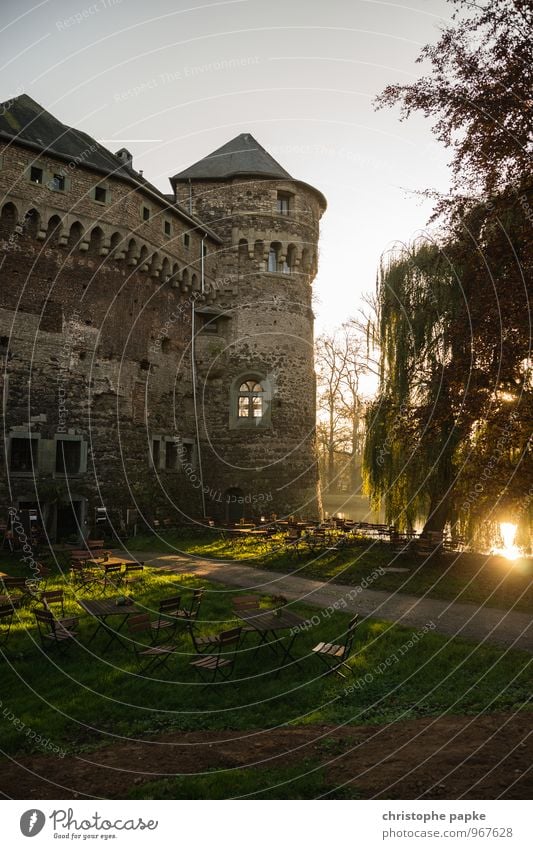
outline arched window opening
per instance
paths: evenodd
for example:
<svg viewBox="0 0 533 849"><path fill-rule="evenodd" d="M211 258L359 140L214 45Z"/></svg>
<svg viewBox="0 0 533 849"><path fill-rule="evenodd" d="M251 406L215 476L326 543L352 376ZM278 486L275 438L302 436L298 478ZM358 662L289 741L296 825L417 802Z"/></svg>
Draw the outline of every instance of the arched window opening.
<svg viewBox="0 0 533 849"><path fill-rule="evenodd" d="M257 419L263 417L264 407L264 399L265 393L262 384L252 379L241 383L238 394L238 419Z"/></svg>

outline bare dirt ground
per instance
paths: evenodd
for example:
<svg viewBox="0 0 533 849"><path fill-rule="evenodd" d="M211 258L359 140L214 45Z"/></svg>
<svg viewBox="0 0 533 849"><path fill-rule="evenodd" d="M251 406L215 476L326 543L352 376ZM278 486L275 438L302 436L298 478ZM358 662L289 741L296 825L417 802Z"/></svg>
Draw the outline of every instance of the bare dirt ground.
<svg viewBox="0 0 533 849"><path fill-rule="evenodd" d="M533 790L533 713L523 712L519 714L494 714L476 717L443 717L436 719L420 719L373 727L348 726L341 728L313 725L302 727L249 732L203 732L170 734L139 741L127 741L106 746L84 755L67 755L63 759L49 755L24 756L16 760L4 760L0 775L0 791L5 798L22 799L125 798L133 788L139 789L143 783L177 775L192 775L215 769L229 770L247 767L259 770L301 765L303 774L308 769L305 764L321 764L329 789L347 784L360 798L443 799L525 799L531 797Z"/></svg>

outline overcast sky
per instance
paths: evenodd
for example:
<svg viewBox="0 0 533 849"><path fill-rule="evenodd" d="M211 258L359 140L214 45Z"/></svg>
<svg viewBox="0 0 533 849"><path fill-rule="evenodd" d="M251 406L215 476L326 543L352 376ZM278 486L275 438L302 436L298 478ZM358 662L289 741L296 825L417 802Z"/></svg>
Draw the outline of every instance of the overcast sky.
<svg viewBox="0 0 533 849"><path fill-rule="evenodd" d="M317 331L328 330L357 312L362 293L373 288L380 254L396 240L408 241L425 226L431 208L413 193L427 187L445 189L449 183L448 154L432 137L430 123L418 116L400 124L397 110L374 112L371 99L390 82L408 82L422 73L415 61L422 45L436 39L452 8L442 0L412 0L408 3L359 0L233 0L210 3L199 0L79 0L2 0L0 33L1 101L25 91L65 123L82 129L115 151L125 143L134 155L134 166L166 193L170 190L167 178L242 132L250 132L294 176L319 188L328 198L328 210L322 220L320 266L315 286Z"/></svg>

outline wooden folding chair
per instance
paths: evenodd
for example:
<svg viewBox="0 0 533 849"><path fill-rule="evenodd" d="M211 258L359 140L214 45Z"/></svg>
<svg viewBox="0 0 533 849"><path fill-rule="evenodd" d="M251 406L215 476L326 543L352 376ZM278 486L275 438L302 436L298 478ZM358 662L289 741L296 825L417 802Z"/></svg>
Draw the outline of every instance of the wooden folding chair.
<svg viewBox="0 0 533 849"><path fill-rule="evenodd" d="M249 613L258 612L261 610L259 597L255 595L241 595L232 598L233 612L236 618L240 618L242 613ZM257 634L257 630L252 625L246 625L242 627L243 638L249 634Z"/></svg>
<svg viewBox="0 0 533 849"><path fill-rule="evenodd" d="M189 602L189 606L180 608L178 615L179 617L188 621L195 621L198 617L202 598L205 590L201 588L193 591Z"/></svg>
<svg viewBox="0 0 533 849"><path fill-rule="evenodd" d="M46 653L50 647L62 650L73 644L77 638L77 633L66 628L53 615L50 611L44 610L34 610L34 614L37 624L42 647Z"/></svg>
<svg viewBox="0 0 533 849"><path fill-rule="evenodd" d="M4 576L0 581L4 594L0 595L0 604L8 604L17 607L28 601L32 596L32 592L27 579L23 577L14 577Z"/></svg>
<svg viewBox="0 0 533 849"><path fill-rule="evenodd" d="M144 563L124 563L124 570L122 574L122 579L123 585L128 586L141 581L144 577Z"/></svg>
<svg viewBox="0 0 533 849"><path fill-rule="evenodd" d="M56 605L60 605L61 614L61 618L56 617L56 619L62 626L68 630L72 630L78 627L79 623L79 617L65 617L64 608L64 594L63 590L55 590L53 591L43 591L41 595L40 600L46 610L54 615L53 607Z"/></svg>
<svg viewBox="0 0 533 849"><path fill-rule="evenodd" d="M333 672L343 678L347 677L342 669L354 673L348 663L350 657L355 636L355 631L359 617L356 615L350 620L346 634L344 643L338 644L333 644L321 642L312 649L313 653L321 659L328 668L326 674Z"/></svg>
<svg viewBox="0 0 533 849"><path fill-rule="evenodd" d="M0 648L4 647L8 641L14 614L14 607L10 604L0 606Z"/></svg>
<svg viewBox="0 0 533 849"><path fill-rule="evenodd" d="M179 625L183 623L184 619L180 614L180 609L181 596L179 595L160 600L157 618L152 623L152 628L154 632L154 639L157 640L160 632L170 632L169 636L173 637Z"/></svg>
<svg viewBox="0 0 533 849"><path fill-rule="evenodd" d="M133 637L132 641L135 654L141 673L145 673L150 669L165 664L180 648L174 644L156 645L153 644L149 645L137 641L135 637L142 634L148 635L151 641L153 637L153 624L148 613L129 616L127 624L129 633Z"/></svg>
<svg viewBox="0 0 533 849"><path fill-rule="evenodd" d="M225 680L229 678L233 671L235 660L235 655L240 641L242 628L238 627L223 632L218 635L217 644L217 652L213 654L199 654L190 664L193 668L206 683L214 683L218 674Z"/></svg>

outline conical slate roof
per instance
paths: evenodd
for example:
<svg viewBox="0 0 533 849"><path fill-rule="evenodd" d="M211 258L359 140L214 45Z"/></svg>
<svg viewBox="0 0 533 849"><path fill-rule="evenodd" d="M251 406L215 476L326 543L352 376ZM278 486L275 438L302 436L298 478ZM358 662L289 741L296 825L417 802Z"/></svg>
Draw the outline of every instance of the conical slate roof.
<svg viewBox="0 0 533 849"><path fill-rule="evenodd" d="M173 177L172 181L200 179L224 179L236 176L256 176L268 178L287 179L292 179L290 174L263 148L251 134L245 133L238 136L188 168Z"/></svg>

